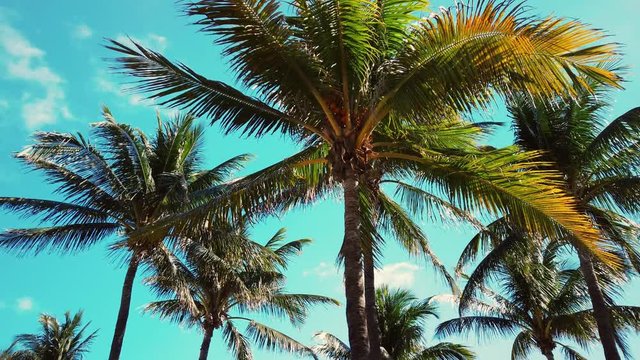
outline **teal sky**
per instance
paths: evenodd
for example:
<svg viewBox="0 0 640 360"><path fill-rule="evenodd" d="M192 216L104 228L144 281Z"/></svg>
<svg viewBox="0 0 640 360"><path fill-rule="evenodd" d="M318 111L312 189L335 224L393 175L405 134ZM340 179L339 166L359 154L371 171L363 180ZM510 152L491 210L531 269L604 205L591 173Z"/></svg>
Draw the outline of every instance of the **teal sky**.
<svg viewBox="0 0 640 360"><path fill-rule="evenodd" d="M233 77L210 38L188 25L189 19L180 15L173 1L141 0L84 1L78 0L41 1L3 0L0 4L0 169L0 196L56 197L38 174L26 172L10 155L29 143L29 136L34 130L76 131L87 133L90 123L100 120L100 105L109 105L118 120L150 132L155 125L155 110L168 115L172 111L159 108L137 96L121 92L126 79L110 75L104 58L114 55L103 48L104 38L132 37L175 60L179 60L211 78L233 83ZM103 359L108 351L116 316L124 270L116 259L107 255L106 242L78 255L42 254L36 257L21 257L0 253L0 349L8 346L14 334L35 331L37 314L44 312L60 316L67 310L83 309L92 329L99 328L99 335L87 360ZM334 265L342 234L342 212L339 200L331 199L308 208L296 210L256 225L253 231L255 239L264 241L280 227L287 227L290 239L309 238L315 240L293 263L288 272L290 291L323 294L343 299L341 277ZM615 93L612 118L640 104L640 21L640 0L532 0L527 3L535 14L563 16L580 19L611 34L611 40L624 44L624 63L630 67L625 90ZM134 291L131 316L123 350L122 359L192 359L197 357L201 337L196 330L182 328L141 313L140 308L153 298L138 277ZM257 154L247 170L257 170L295 151L295 147L285 139L274 136L257 141L222 136L214 126L207 133L207 166L241 153ZM383 266L377 277L383 282L413 289L420 297L446 292L446 288L421 259L408 258L389 238ZM280 322L270 322L303 342L311 344L314 332L324 329L346 339L344 307L327 308L319 307L313 310L306 325L298 330ZM451 267L472 231L464 226L445 226L425 221L423 225L436 252ZM511 339L491 339L479 344L469 340L481 360L509 358ZM29 226L30 222L8 214L0 214L0 228ZM640 282L633 282L621 303L640 305ZM210 359L230 359L220 339L214 337ZM507 121L504 111L498 106L493 111L475 114L477 118ZM495 145L509 145L511 138L507 126L489 141ZM256 351L256 359L290 359L285 355ZM636 358L640 358L640 336L635 334L630 338ZM455 315L452 306L441 307L442 319ZM603 359L599 348L595 348L588 358ZM435 3L433 8L451 3L443 0Z"/></svg>

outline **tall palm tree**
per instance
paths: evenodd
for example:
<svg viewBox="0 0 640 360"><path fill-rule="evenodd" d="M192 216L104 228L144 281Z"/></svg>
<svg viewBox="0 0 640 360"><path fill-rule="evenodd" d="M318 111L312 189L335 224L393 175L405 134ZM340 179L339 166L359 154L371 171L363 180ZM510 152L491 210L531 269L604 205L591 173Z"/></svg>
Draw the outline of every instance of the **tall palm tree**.
<svg viewBox="0 0 640 360"><path fill-rule="evenodd" d="M150 140L141 132L115 120L109 110L104 108L104 121L93 124L92 135L97 139L94 145L81 135L51 132L39 132L35 134L35 143L18 154L17 158L33 169L43 172L49 182L57 186L56 192L62 196L62 200L53 200L7 197L0 198L0 207L24 216L39 218L42 225L38 227L6 230L0 234L0 247L24 253L28 252L37 253L47 250L65 253L74 253L116 236L110 247L114 250L124 250L129 259L109 359L114 360L120 357L130 306L132 289L138 268L163 242L168 232L158 232L132 237L136 231L180 210L190 200L196 202L209 197L208 189L223 184L230 172L238 168L247 159L246 155L237 156L209 170L200 169L203 128L195 125L193 116L182 116L164 125L158 117L158 127L155 137Z"/></svg>
<svg viewBox="0 0 640 360"><path fill-rule="evenodd" d="M332 178L343 187L345 232L343 242L346 312L353 359L368 359L369 345L365 312L358 185L371 168L371 161L391 162L408 169L420 169L419 180L438 186L467 206L485 207L497 212L509 210L520 215L522 223L553 234L571 231L587 243L598 237L584 217L575 214L570 200L561 196L551 204L542 199L541 194L558 191L540 173L522 172L525 165L492 167L512 155L512 151L480 156L465 154L447 156L436 149L421 149L397 142L372 143L372 136L380 127L393 130L395 140L427 133L407 134L405 129L421 124L437 123L453 114L483 107L497 94L509 95L520 90L536 98L557 94L575 94L574 86L587 87L582 76L617 87L620 77L597 64L616 56L615 45L597 43L603 35L576 21L552 18L538 19L525 13L524 8L509 1L475 1L472 7L458 6L428 18L417 18L428 10L426 1L404 0L294 0L287 9L275 0L202 0L186 3L185 10L205 32L216 36L216 42L222 45L240 82L260 98L255 98L218 81L209 80L181 63L175 64L158 53L138 45L131 47L112 41L108 47L124 55L116 60L121 71L140 79L139 90L169 106L187 108L197 116L207 116L228 131L240 130L246 135L259 136L274 132L288 135L307 147L324 146L328 156L305 160L304 165L325 164L330 167Z"/></svg>
<svg viewBox="0 0 640 360"><path fill-rule="evenodd" d="M70 312L65 312L65 321L61 324L55 317L45 314L41 314L39 320L41 327L41 332L34 334L21 334L16 336L12 345L7 349L0 353L0 360L81 360L88 351L90 346L96 337L97 331L86 335L86 330L90 322L82 326L82 311L71 316Z"/></svg>
<svg viewBox="0 0 640 360"><path fill-rule="evenodd" d="M391 290L386 287L376 289L377 316L380 327L381 339L381 347L384 358L399 360L466 360L475 358L474 354L465 346L452 343L440 343L427 347L424 340L424 323L430 317L438 317L437 310L431 298L420 301L410 291L401 289ZM324 332L317 335L324 342L316 347L316 352L335 360L347 360L350 356L350 348L333 335Z"/></svg>
<svg viewBox="0 0 640 360"><path fill-rule="evenodd" d="M608 123L605 116L609 101L607 93L601 89L595 95L583 94L576 103L564 103L559 100L553 104L535 103L521 98L513 101L508 108L513 119L517 145L525 150L542 151L544 160L563 175L566 190L577 199L579 208L589 216L601 231L601 238L623 259L628 270L636 273L640 271L640 250L637 239L640 234L640 227L629 218L638 214L640 209L640 154L637 150L637 144L640 139L640 108L635 108ZM619 359L615 328L598 282L597 261L580 244L573 242L580 261L580 269L587 283L591 301L596 317L600 339L607 359ZM458 268L475 257L478 249L484 245L490 249L508 236L508 218L500 218L489 226L490 233L480 234L471 241L461 257Z"/></svg>
<svg viewBox="0 0 640 360"><path fill-rule="evenodd" d="M200 360L207 360L213 331L221 330L231 352L239 360L252 358L249 342L249 338L260 346L273 350L278 349L308 355L313 355L310 349L288 336L249 317L250 313L261 313L279 317L287 317L293 325L299 325L305 320L308 307L315 304L338 304L334 299L316 295L287 293L284 289L285 277L283 273L291 256L299 252L309 240L300 240L284 243L285 232L282 228L263 246L249 239L245 227L216 224L207 228L202 237L188 243L184 250L184 261L170 254L156 263L154 275L147 280L163 299L147 305L146 310L176 322L200 328L204 334L199 356ZM245 335L236 327L238 322L247 322Z"/></svg>
<svg viewBox="0 0 640 360"><path fill-rule="evenodd" d="M483 260L471 276L482 280L468 282L460 299L460 317L441 323L436 330L438 337L475 331L479 336L502 336L515 335L511 359L529 359L528 355L535 347L549 360L554 359L554 349L560 348L568 359L587 359L564 341L571 341L583 348L598 340L594 310L588 309L589 294L584 280L579 271L568 267L563 257L563 248L557 241L546 245L534 242L514 241L515 237L506 240L503 244L511 243L509 248L501 248L501 253L493 252ZM640 307L624 306L612 306L611 311L621 332L629 328L638 329L640 325ZM491 291L492 287L503 291ZM613 280L602 278L602 282Z"/></svg>

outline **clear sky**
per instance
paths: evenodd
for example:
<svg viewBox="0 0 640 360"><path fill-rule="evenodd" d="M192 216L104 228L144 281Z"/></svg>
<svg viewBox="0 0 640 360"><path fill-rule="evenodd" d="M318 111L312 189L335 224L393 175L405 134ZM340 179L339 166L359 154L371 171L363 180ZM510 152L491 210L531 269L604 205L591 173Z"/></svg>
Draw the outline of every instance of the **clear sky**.
<svg viewBox="0 0 640 360"><path fill-rule="evenodd" d="M103 48L104 38L132 37L214 79L233 82L233 77L210 38L188 25L189 19L180 15L173 1L139 0L86 1L82 0L39 1L1 0L0 6L0 196L55 197L39 175L25 171L10 155L29 143L29 135L36 130L87 132L90 123L100 120L100 105L108 105L119 120L149 131L155 126L155 106L136 96L121 92L125 79L110 75L104 58L114 55ZM0 349L8 346L14 334L35 331L38 312L46 312L60 316L67 310L84 309L86 318L100 333L87 360L103 359L108 351L116 316L124 270L115 258L108 256L105 243L75 256L51 254L20 258L0 252ZM309 208L297 210L257 225L253 232L257 240L265 240L280 227L287 227L290 239L310 238L315 241L293 263L288 273L290 291L316 293L342 298L341 278L334 265L342 234L341 207L337 200L328 200ZM612 34L611 40L625 44L624 63L630 66L626 90L616 93L612 118L640 104L640 79L637 74L640 61L640 0L531 0L532 13L579 18ZM141 313L140 308L153 298L142 284L140 275L134 289L131 316L123 350L123 359L156 359L161 360L197 358L201 337L196 330L185 329ZM207 163L212 166L238 153L255 153L257 157L247 170L256 170L294 152L295 148L283 138L269 137L259 142L220 135L216 128L210 128L207 137ZM385 251L384 265L378 277L381 281L413 289L420 296L430 296L447 290L423 261L406 257L391 240ZM312 343L312 334L324 329L346 339L344 308L314 308L306 326L295 330L284 324L273 323L303 342ZM452 266L465 242L473 234L470 229L422 222L433 246L447 265ZM481 360L507 359L510 352L510 339L493 339L479 344L470 341ZM0 228L30 226L29 221L0 213ZM634 282L622 303L640 305L639 282ZM214 337L211 359L229 359L220 338ZM491 140L492 144L505 145L512 141L506 127ZM505 122L505 113L499 108L479 116ZM290 357L258 351L256 359L286 359ZM634 355L640 356L640 336L631 337ZM443 319L454 315L453 308L443 306ZM599 349L594 349L588 358L603 359ZM451 3L443 0L435 3L433 8Z"/></svg>

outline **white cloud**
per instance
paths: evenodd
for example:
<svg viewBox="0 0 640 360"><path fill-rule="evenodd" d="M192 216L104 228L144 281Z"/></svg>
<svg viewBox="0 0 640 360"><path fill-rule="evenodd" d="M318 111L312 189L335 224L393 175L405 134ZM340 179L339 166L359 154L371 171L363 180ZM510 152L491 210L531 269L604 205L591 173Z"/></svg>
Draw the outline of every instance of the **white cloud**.
<svg viewBox="0 0 640 360"><path fill-rule="evenodd" d="M104 93L108 93L122 98L127 98L128 104L135 106L150 106L155 104L154 101L147 99L140 95L127 92L125 86L116 84L115 82L111 80L106 72L100 70L94 79L96 86L97 90Z"/></svg>
<svg viewBox="0 0 640 360"><path fill-rule="evenodd" d="M87 39L93 36L93 31L88 25L84 24L80 24L75 27L73 31L73 35L75 38L82 39Z"/></svg>
<svg viewBox="0 0 640 360"><path fill-rule="evenodd" d="M375 270L375 280L376 286L387 285L391 287L404 288L410 287L414 284L415 278L415 273L420 269L416 265L405 262L401 262L399 263L389 264L382 267L383 268Z"/></svg>
<svg viewBox="0 0 640 360"><path fill-rule="evenodd" d="M32 298L28 297L25 297L17 299L17 309L20 311L29 311L33 309L34 303Z"/></svg>
<svg viewBox="0 0 640 360"><path fill-rule="evenodd" d="M61 117L67 119L72 117L71 112L65 102L65 94L62 87L63 79L50 68L44 62L45 52L35 46L19 31L5 23L0 25L0 58L9 78L19 80L40 86L44 94L36 97L29 96L23 97L22 116L28 128L33 129L46 124L51 124Z"/></svg>
<svg viewBox="0 0 640 360"><path fill-rule="evenodd" d="M122 43L126 45L133 45L131 41L132 40L135 42L143 45L150 48L155 51L162 52L168 47L168 39L164 36L153 33L149 33L144 36L133 36L120 34L114 39L118 42Z"/></svg>
<svg viewBox="0 0 640 360"><path fill-rule="evenodd" d="M303 276L308 276L312 275L321 278L325 278L338 275L338 270L336 267L325 262L320 262L319 265L308 271L303 272Z"/></svg>

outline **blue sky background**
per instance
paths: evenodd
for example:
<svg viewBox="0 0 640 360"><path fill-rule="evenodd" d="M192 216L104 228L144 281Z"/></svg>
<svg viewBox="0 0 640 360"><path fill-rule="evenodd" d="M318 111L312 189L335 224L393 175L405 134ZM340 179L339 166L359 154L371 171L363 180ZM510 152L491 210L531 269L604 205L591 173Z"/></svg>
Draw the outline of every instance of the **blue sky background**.
<svg viewBox="0 0 640 360"><path fill-rule="evenodd" d="M173 1L138 0L132 1L117 0L100 2L75 0L43 1L3 0L0 4L0 169L0 196L56 197L38 174L26 172L10 155L29 143L29 135L35 130L78 131L86 133L90 123L100 120L100 105L108 105L119 120L149 131L155 126L154 112L171 113L122 90L124 79L109 75L105 58L113 55L102 47L104 37L117 38L127 35L186 64L212 78L233 83L233 77L210 38L200 33L181 15ZM116 316L124 270L107 252L105 243L75 256L51 254L20 258L0 252L0 348L6 348L15 334L37 330L36 317L42 311L60 316L67 310L84 309L86 318L100 333L87 360L103 359L108 351ZM297 210L257 225L253 232L257 240L265 240L280 227L287 227L290 239L311 238L315 241L293 263L289 271L289 290L297 292L313 292L343 299L341 277L334 265L342 234L341 209L339 200L327 200L309 208ZM640 24L637 20L640 4L638 0L611 0L606 2L591 0L533 0L528 2L535 14L552 14L578 18L612 34L611 40L625 44L625 63L631 67L625 90L614 94L616 102L610 114L612 118L640 104L640 79L637 72L640 59ZM122 359L196 359L201 338L197 330L185 329L141 313L140 308L152 298L138 277L134 289L131 314ZM258 155L247 170L257 170L295 151L294 145L279 137L267 137L259 142L220 135L215 127L207 133L207 164L212 165L240 153L253 153ZM384 266L377 276L380 281L412 289L421 297L445 292L446 288L423 261L406 257L390 240L385 252ZM313 310L306 325L297 330L283 323L271 322L302 341L311 344L313 333L326 329L346 340L344 308L318 308ZM452 266L472 230L463 226L445 226L425 221L423 225L435 249L448 266ZM511 339L492 339L479 344L469 341L482 360L509 358ZM8 214L0 214L0 228L29 226L30 222ZM640 291L637 280L630 287L622 303L640 305ZM211 358L229 359L220 338L213 339ZM512 140L506 126L491 139L492 145L506 145ZM500 106L476 117L505 121L506 117ZM256 359L289 359L281 354L256 352ZM640 356L640 337L635 334L631 337L634 355ZM455 315L452 306L442 306L443 319ZM603 359L599 349L595 348L588 358ZM451 3L439 0L432 8Z"/></svg>

